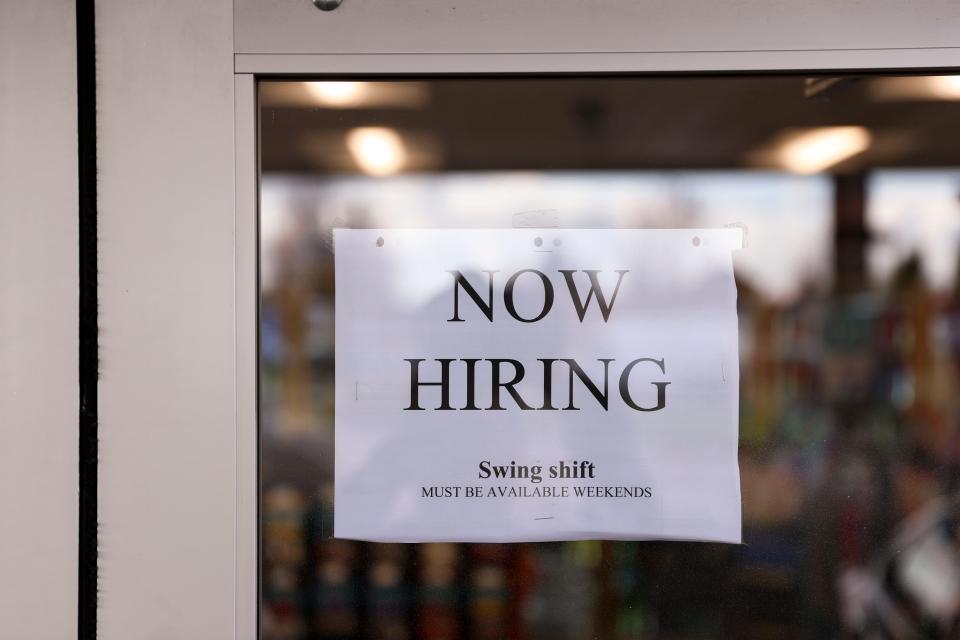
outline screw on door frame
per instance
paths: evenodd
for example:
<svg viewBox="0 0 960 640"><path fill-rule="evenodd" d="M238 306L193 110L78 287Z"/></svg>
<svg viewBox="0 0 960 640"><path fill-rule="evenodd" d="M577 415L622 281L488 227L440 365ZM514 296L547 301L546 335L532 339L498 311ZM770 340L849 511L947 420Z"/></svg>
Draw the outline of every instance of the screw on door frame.
<svg viewBox="0 0 960 640"><path fill-rule="evenodd" d="M313 5L317 8L323 11L331 11L337 9L341 4L343 0L312 0Z"/></svg>

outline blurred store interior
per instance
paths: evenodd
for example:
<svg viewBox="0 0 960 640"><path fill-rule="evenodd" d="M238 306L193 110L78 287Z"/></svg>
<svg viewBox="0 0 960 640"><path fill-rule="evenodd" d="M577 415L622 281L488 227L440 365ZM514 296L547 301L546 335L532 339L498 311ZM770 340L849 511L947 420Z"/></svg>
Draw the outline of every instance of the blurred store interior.
<svg viewBox="0 0 960 640"><path fill-rule="evenodd" d="M960 430L960 76L822 77L787 76L416 79L407 81L281 80L260 82L261 392L261 619L266 640L427 639L846 638L956 638L960 632ZM498 228L549 226L580 228L718 227L745 225L748 247L735 253L741 355L740 450L745 544L592 541L533 544L372 544L332 539L334 392L334 227Z"/></svg>

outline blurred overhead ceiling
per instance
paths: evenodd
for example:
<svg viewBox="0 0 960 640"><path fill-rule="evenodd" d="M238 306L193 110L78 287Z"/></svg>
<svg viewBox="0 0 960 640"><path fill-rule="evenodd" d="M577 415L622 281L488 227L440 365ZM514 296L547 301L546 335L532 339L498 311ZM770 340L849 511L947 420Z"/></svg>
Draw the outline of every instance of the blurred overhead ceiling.
<svg viewBox="0 0 960 640"><path fill-rule="evenodd" d="M261 83L261 146L264 172L322 173L355 172L363 162L347 144L351 130L378 128L393 145L369 148L404 158L404 171L442 170L675 169L784 168L778 146L812 128L843 127L848 134L856 128L867 133L859 148L829 167L830 172L854 172L876 167L960 166L960 87L954 78L805 78L798 76L643 77L468 79L421 80L405 82L339 82L265 81Z"/></svg>

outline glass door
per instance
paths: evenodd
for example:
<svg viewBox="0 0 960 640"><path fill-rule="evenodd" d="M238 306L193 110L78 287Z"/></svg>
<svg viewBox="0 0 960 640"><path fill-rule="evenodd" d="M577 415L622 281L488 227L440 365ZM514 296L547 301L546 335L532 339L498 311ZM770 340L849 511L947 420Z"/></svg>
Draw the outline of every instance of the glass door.
<svg viewBox="0 0 960 640"><path fill-rule="evenodd" d="M953 76L738 76L695 77L525 77L391 80L303 78L259 80L260 182L259 499L261 634L267 640L346 639L453 639L954 637L960 627L960 540L956 494L960 486L960 437L956 388L960 365L960 153L955 134L960 117L960 78ZM512 544L380 544L333 538L334 380L335 339L333 228L699 228L738 225L746 230L746 247L734 254L741 368L739 444L744 544L598 540Z"/></svg>

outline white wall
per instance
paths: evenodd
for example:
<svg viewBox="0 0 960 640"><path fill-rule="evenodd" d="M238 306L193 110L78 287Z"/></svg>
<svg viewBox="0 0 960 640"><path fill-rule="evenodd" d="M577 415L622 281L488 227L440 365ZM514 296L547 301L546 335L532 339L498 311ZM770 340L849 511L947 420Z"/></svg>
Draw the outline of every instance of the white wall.
<svg viewBox="0 0 960 640"><path fill-rule="evenodd" d="M6 638L56 639L77 637L78 444L78 234L75 3L68 0L53 0L45 2L0 2L0 635Z"/></svg>

